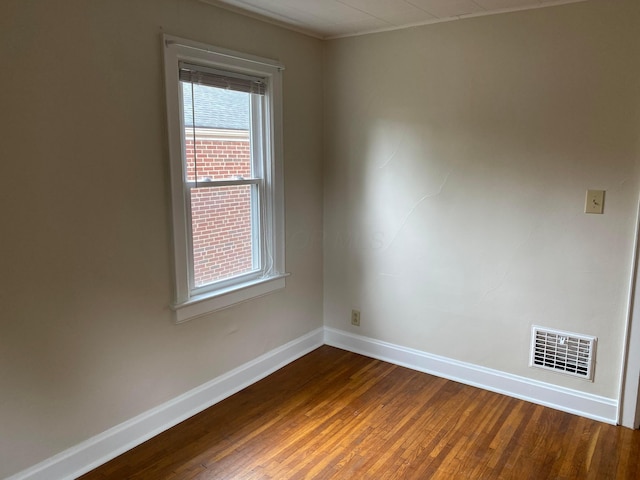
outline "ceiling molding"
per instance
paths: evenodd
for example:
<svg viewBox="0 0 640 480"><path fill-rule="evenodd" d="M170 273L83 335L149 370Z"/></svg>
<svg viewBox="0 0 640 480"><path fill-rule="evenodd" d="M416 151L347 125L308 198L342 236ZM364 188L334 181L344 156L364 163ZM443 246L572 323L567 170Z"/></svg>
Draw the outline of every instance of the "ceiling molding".
<svg viewBox="0 0 640 480"><path fill-rule="evenodd" d="M399 26L393 26L385 28L376 29L344 34L319 37L324 40L328 40L353 37L372 34L394 31L423 26L473 18L531 10L551 7L574 3L584 2L589 0L552 0L538 5L524 6L490 10L479 12L447 17L413 23L409 23Z"/></svg>
<svg viewBox="0 0 640 480"><path fill-rule="evenodd" d="M325 39L328 38L316 32L296 26L295 24L295 20L284 16L280 16L280 19L274 17L274 13L268 12L269 15L256 12L225 2L217 0L197 0L201 3L216 7L251 18L299 33L308 36L319 39Z"/></svg>
<svg viewBox="0 0 640 480"><path fill-rule="evenodd" d="M226 10L308 36L323 40L329 40L380 33L418 27L452 21L478 17L552 7L567 4L584 2L589 0L544 0L544 3L537 3L497 9L487 9L477 12L438 18L434 18L418 22L407 22L400 25L391 25L379 28L359 29L355 28L348 32L337 34L332 34L322 31L322 24L316 30L306 25L302 25L302 20L298 19L293 15L273 11L254 4L250 4L242 0L198 0L199 2ZM351 7L355 10L381 21L386 21L371 13Z"/></svg>

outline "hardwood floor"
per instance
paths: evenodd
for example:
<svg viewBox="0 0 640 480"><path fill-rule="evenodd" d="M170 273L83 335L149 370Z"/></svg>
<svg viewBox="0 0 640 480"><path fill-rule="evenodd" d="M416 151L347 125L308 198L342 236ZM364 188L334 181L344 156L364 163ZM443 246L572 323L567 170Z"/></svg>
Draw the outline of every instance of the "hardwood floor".
<svg viewBox="0 0 640 480"><path fill-rule="evenodd" d="M640 432L601 423L414 371L330 347L323 346L259 382L83 476L81 480L128 479L178 480L197 479L502 479L640 479Z"/></svg>

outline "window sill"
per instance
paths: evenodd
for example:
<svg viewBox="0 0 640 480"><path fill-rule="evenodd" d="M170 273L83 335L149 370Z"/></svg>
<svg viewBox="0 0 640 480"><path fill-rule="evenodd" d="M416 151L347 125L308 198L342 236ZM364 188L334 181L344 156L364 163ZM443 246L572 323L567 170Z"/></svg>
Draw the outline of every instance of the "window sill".
<svg viewBox="0 0 640 480"><path fill-rule="evenodd" d="M171 306L175 313L175 322L179 323L220 310L245 301L268 294L274 291L285 288L286 283L285 278L290 274L281 274L272 277L250 281L245 283L239 284L223 289L192 297L188 301L177 304Z"/></svg>

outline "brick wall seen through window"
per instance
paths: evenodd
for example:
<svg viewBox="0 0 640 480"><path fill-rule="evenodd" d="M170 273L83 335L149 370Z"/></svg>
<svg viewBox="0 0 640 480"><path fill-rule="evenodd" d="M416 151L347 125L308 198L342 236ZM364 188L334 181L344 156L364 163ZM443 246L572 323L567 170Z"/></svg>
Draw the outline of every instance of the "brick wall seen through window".
<svg viewBox="0 0 640 480"><path fill-rule="evenodd" d="M191 198L194 260L194 279L196 287L246 272L252 268L252 241L250 199L251 186L245 185L193 189ZM195 150L197 161L198 178L223 179L233 179L238 177L251 178L250 146L248 131L241 135L236 131L233 139L219 138L215 129L210 129L207 135L199 135L195 143ZM194 167L194 142L186 132L186 156L188 177L193 179Z"/></svg>

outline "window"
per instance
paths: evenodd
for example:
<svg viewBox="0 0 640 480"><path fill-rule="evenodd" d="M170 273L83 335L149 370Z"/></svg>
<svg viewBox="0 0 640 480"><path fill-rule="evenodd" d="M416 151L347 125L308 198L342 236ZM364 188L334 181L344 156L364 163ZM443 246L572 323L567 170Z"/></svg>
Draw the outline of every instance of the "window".
<svg viewBox="0 0 640 480"><path fill-rule="evenodd" d="M285 287L283 187L281 127L281 65L273 61L244 55L173 37L164 36L167 107L171 172L174 254L176 281L175 300L173 306L178 323Z"/></svg>

